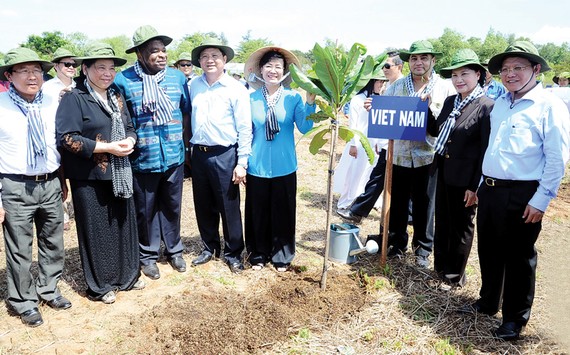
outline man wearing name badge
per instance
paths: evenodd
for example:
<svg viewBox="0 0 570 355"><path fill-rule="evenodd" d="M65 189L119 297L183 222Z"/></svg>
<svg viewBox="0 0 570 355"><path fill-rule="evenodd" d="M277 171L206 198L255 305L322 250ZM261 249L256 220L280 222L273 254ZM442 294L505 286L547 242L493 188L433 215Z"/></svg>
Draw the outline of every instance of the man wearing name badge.
<svg viewBox="0 0 570 355"><path fill-rule="evenodd" d="M64 264L63 215L62 196L65 200L66 191L59 172L60 158L56 145L55 118L58 103L45 96L41 90L44 72L50 69L52 64L39 58L36 52L26 48L15 48L6 53L4 65L0 66L0 79L7 79L11 84L8 92L0 93L0 218L3 222L3 228L6 251L7 305L18 314L25 325L35 327L44 323L38 307L41 300L55 310L69 309L72 303L62 296L57 285L61 277ZM36 228L38 251L38 276L35 280L31 272L33 232Z"/></svg>
<svg viewBox="0 0 570 355"><path fill-rule="evenodd" d="M435 196L435 176L430 177L430 166L434 158L433 137L426 133L426 139L422 141L394 140L392 188L390 220L390 236L388 242L390 249L388 256L401 256L407 250L408 238L407 228L409 204L410 198L413 205L413 238L412 245L416 258L416 265L426 269L429 265L428 257L432 251L433 243ZM442 53L434 51L433 46L428 40L414 42L408 51L400 51L400 58L408 63L410 71L409 75L394 82L385 93L386 96L411 96L429 100L429 108L436 119L441 110L445 99L455 91L450 83L439 77L434 70L436 59Z"/></svg>
<svg viewBox="0 0 570 355"><path fill-rule="evenodd" d="M497 338L510 341L519 338L520 333L529 320L535 292L537 257L535 243L541 230L541 221L549 203L556 196L569 156L570 115L567 108L560 99L543 88L536 78L542 73L551 69L529 41L516 41L502 53L496 55L489 60L488 68L491 73L499 75L508 92L496 100L490 116L491 131L482 166L483 180L478 189L478 211L477 215L478 249L482 283L480 297L475 303L465 306L462 310L493 315L498 311L502 299L502 324L492 334Z"/></svg>
<svg viewBox="0 0 570 355"><path fill-rule="evenodd" d="M192 262L194 266L209 262L213 256L219 256L221 249L219 226L221 216L225 244L224 249L225 260L232 272L241 273L244 269L241 257L244 246L240 206L239 183L246 183L246 172L249 156L251 152L252 130L251 108L249 94L245 86L224 72L224 65L234 57L234 50L215 39L208 39L192 51L192 61L195 66L202 68L204 73L191 81L192 123L192 144L193 194L197 223L204 246L202 253Z"/></svg>
<svg viewBox="0 0 570 355"><path fill-rule="evenodd" d="M183 248L180 232L181 207L184 171L185 151L185 143L183 137L183 123L189 120L190 101L186 79L179 70L167 67L167 59L166 46L173 40L169 37L159 34L154 27L146 25L138 28L133 35L133 47L127 49L125 53L137 53L137 60L133 66L122 71L115 76L115 83L125 97L135 128L138 139L132 158L133 186L140 246L140 259L142 272L151 279L161 278L157 264L162 240L165 247L164 254L172 268L179 272L186 272L186 263L182 256Z"/></svg>

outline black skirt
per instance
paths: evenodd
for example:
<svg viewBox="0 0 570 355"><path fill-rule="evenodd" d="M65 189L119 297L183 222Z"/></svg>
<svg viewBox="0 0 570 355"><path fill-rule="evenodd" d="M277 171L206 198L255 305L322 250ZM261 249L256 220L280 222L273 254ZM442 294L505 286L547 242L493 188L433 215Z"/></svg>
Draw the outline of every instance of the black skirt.
<svg viewBox="0 0 570 355"><path fill-rule="evenodd" d="M85 279L88 286L87 295L98 299L110 291L125 290L130 290L140 276L139 253L139 248L135 209L132 197L128 199L121 199L114 196L111 181L103 180L70 180L71 189L74 206L80 256Z"/></svg>

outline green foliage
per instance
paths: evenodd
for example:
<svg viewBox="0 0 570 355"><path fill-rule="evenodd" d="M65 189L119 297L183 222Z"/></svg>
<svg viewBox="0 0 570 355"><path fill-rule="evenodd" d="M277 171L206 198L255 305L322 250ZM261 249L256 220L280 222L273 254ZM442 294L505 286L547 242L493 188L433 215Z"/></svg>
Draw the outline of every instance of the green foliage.
<svg viewBox="0 0 570 355"><path fill-rule="evenodd" d="M251 39L251 30L246 35L242 37L242 42L241 40L239 44L236 51L236 55L234 61L241 63L245 63L245 62L254 51L260 48L273 45L273 42L266 38Z"/></svg>
<svg viewBox="0 0 570 355"><path fill-rule="evenodd" d="M51 58L56 50L61 47L66 47L70 46L70 43L59 30L52 32L44 32L40 35L30 35L22 46L34 50L37 54L46 59L51 59Z"/></svg>
<svg viewBox="0 0 570 355"><path fill-rule="evenodd" d="M441 339L437 341L434 345L434 347L436 354L441 355L453 355L457 354L457 350L450 344L449 339L450 338L444 338L446 339Z"/></svg>

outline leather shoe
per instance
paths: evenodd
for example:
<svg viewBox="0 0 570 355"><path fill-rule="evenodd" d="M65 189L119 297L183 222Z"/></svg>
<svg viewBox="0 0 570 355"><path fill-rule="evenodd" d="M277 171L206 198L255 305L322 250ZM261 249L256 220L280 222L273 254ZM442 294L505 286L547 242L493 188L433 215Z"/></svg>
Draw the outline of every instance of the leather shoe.
<svg viewBox="0 0 570 355"><path fill-rule="evenodd" d="M64 310L72 307L72 303L69 300L62 296L58 296L57 298L47 301L46 304L50 307L57 310Z"/></svg>
<svg viewBox="0 0 570 355"><path fill-rule="evenodd" d="M158 267L155 262L150 264L142 266L142 270L143 274L147 276L149 278L155 280L160 278L160 273Z"/></svg>
<svg viewBox="0 0 570 355"><path fill-rule="evenodd" d="M171 265L173 269L179 272L185 272L186 270L186 263L184 259L180 256L177 256L173 257L168 261L170 265Z"/></svg>
<svg viewBox="0 0 570 355"><path fill-rule="evenodd" d="M360 223L363 217L352 213L350 210L351 209L338 209L337 212L338 215L344 219L348 221L356 223Z"/></svg>
<svg viewBox="0 0 570 355"><path fill-rule="evenodd" d="M473 302L475 303L465 305L461 307L456 311L459 313L476 313L483 314L491 316L494 316L497 312L498 311L493 311L481 305L477 302Z"/></svg>
<svg viewBox="0 0 570 355"><path fill-rule="evenodd" d="M207 263L208 262L213 258L213 254L209 253L210 252L203 251L199 256L192 261L192 265L195 266Z"/></svg>
<svg viewBox="0 0 570 355"><path fill-rule="evenodd" d="M33 308L19 315L23 324L30 327L35 327L39 326L43 324L43 320L41 315L37 308Z"/></svg>
<svg viewBox="0 0 570 355"><path fill-rule="evenodd" d="M242 263L243 262L237 261L233 262L228 262L229 267L232 273L239 274L243 272L244 271L244 267Z"/></svg>
<svg viewBox="0 0 570 355"><path fill-rule="evenodd" d="M512 340L516 340L520 338L520 334L523 327L514 322L506 322L492 332L492 334L495 338L508 341Z"/></svg>

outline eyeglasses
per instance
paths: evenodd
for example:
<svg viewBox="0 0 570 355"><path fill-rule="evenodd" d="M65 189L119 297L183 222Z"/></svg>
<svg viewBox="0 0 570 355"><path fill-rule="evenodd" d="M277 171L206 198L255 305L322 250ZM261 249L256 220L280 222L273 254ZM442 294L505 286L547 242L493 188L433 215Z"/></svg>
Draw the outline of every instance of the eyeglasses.
<svg viewBox="0 0 570 355"><path fill-rule="evenodd" d="M64 65L66 68L70 68L71 67L75 68L79 65L77 63L73 62L59 62L59 63Z"/></svg>
<svg viewBox="0 0 570 355"><path fill-rule="evenodd" d="M179 64L180 67L190 67L194 64L190 63L186 63L182 64Z"/></svg>
<svg viewBox="0 0 570 355"><path fill-rule="evenodd" d="M521 73L528 68L530 67L528 66L517 66L513 68L502 68L499 70L499 74L502 75L507 75L511 73L515 74L519 74Z"/></svg>
<svg viewBox="0 0 570 355"><path fill-rule="evenodd" d="M388 63L385 63L383 66L384 69L388 69L388 71L391 67L395 67L396 65Z"/></svg>
<svg viewBox="0 0 570 355"><path fill-rule="evenodd" d="M29 69L23 69L21 70L17 70L11 71L14 73L26 76L35 75L33 76L39 77L43 76L43 71L39 69L27 70Z"/></svg>

